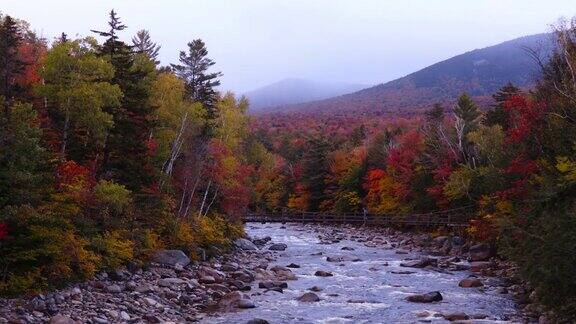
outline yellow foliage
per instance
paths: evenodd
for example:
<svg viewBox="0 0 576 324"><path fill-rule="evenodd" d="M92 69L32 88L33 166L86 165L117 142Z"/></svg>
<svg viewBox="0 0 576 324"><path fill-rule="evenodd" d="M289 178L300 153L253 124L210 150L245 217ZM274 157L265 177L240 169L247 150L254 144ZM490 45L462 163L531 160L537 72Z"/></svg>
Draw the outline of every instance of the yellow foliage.
<svg viewBox="0 0 576 324"><path fill-rule="evenodd" d="M133 259L134 255L134 243L128 239L123 239L123 237L127 237L127 233L118 231L111 231L95 237L92 242L92 245L96 251L100 254L102 259L101 263L104 268L116 268L128 261Z"/></svg>
<svg viewBox="0 0 576 324"><path fill-rule="evenodd" d="M561 172L563 174L563 178L567 181L571 183L576 181L576 162L573 161L567 157L563 156L561 157L557 157L557 162L556 166L557 170Z"/></svg>

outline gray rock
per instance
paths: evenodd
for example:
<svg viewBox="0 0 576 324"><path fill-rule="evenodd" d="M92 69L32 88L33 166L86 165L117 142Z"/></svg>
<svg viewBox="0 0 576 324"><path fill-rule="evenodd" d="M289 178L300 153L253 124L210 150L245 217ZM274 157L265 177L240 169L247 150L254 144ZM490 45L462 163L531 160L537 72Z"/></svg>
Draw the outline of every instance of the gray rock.
<svg viewBox="0 0 576 324"><path fill-rule="evenodd" d="M123 291L123 287L120 287L122 286L115 284L113 284L106 287L106 291L112 293L119 293Z"/></svg>
<svg viewBox="0 0 576 324"><path fill-rule="evenodd" d="M316 271L314 275L320 277L329 277L333 276L333 274L329 272L321 270L317 270L319 271Z"/></svg>
<svg viewBox="0 0 576 324"><path fill-rule="evenodd" d="M49 324L73 324L78 323L70 318L70 317L59 314L57 314L50 319Z"/></svg>
<svg viewBox="0 0 576 324"><path fill-rule="evenodd" d="M323 290L321 287L317 286L313 286L313 287L307 289L314 292L319 292Z"/></svg>
<svg viewBox="0 0 576 324"><path fill-rule="evenodd" d="M254 308L256 307L253 301L249 299L240 299L237 304L237 307L241 309L247 309Z"/></svg>
<svg viewBox="0 0 576 324"><path fill-rule="evenodd" d="M183 285L187 283L188 282L184 280L179 278L164 278L159 280L158 281L158 285L162 287L168 287L180 285Z"/></svg>
<svg viewBox="0 0 576 324"><path fill-rule="evenodd" d="M440 301L443 299L442 295L437 291L433 291L435 292L430 292L425 294L421 294L411 295L406 298L407 301L418 303L428 303Z"/></svg>
<svg viewBox="0 0 576 324"><path fill-rule="evenodd" d="M250 320L245 324L268 324L270 323L266 320L258 318L255 318Z"/></svg>
<svg viewBox="0 0 576 324"><path fill-rule="evenodd" d="M214 277L212 276L203 276L198 279L199 283L204 284L211 284L216 283L216 281Z"/></svg>
<svg viewBox="0 0 576 324"><path fill-rule="evenodd" d="M437 264L437 260L432 258L425 258L427 257L417 260L412 260L400 263L400 267L404 267L423 268L430 265L432 266L436 266Z"/></svg>
<svg viewBox="0 0 576 324"><path fill-rule="evenodd" d="M294 263L291 263L285 267L289 268L300 268L300 265Z"/></svg>
<svg viewBox="0 0 576 324"><path fill-rule="evenodd" d="M287 246L286 244L282 243L274 243L276 244L272 244L268 249L272 251L282 251L286 250Z"/></svg>
<svg viewBox="0 0 576 324"><path fill-rule="evenodd" d="M153 291L153 286L147 283L142 283L134 288L134 291L140 293L145 293Z"/></svg>
<svg viewBox="0 0 576 324"><path fill-rule="evenodd" d="M461 280L459 283L459 287L465 288L482 287L483 285L482 281L478 280L480 279L472 278L468 278Z"/></svg>
<svg viewBox="0 0 576 324"><path fill-rule="evenodd" d="M166 265L174 266L177 264L184 266L189 265L190 261L189 257L181 250L160 250L155 253L152 258L152 261L158 263Z"/></svg>
<svg viewBox="0 0 576 324"><path fill-rule="evenodd" d="M239 238L234 241L234 244L238 249L243 250L248 250L246 251L254 250L258 250L258 247L252 242L246 239L242 238Z"/></svg>
<svg viewBox="0 0 576 324"><path fill-rule="evenodd" d="M480 243L482 244L477 244L471 247L470 247L469 251L470 257L470 261L474 262L479 261L484 261L488 260L491 256L493 256L492 250L489 244L485 243Z"/></svg>
<svg viewBox="0 0 576 324"><path fill-rule="evenodd" d="M449 321L453 321L468 320L470 317L466 314L462 312L458 312L456 313L452 313L443 315L444 319L445 319Z"/></svg>
<svg viewBox="0 0 576 324"><path fill-rule="evenodd" d="M312 292L309 292L305 293L296 299L299 301L304 302L316 302L320 301L320 300L319 296Z"/></svg>
<svg viewBox="0 0 576 324"><path fill-rule="evenodd" d="M127 321L131 319L130 315L124 311L122 311L119 313L119 317L123 320Z"/></svg>

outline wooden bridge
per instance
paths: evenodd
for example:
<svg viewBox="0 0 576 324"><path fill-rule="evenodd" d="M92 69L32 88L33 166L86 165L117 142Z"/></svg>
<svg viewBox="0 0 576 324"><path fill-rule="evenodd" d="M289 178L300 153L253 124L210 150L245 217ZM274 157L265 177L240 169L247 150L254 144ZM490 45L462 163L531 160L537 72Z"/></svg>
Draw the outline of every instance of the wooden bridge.
<svg viewBox="0 0 576 324"><path fill-rule="evenodd" d="M302 223L346 224L385 226L403 225L412 226L434 227L438 226L459 227L467 227L472 215L472 210L469 206L460 208L429 213L413 214L385 214L379 215L358 213L348 214L342 214L314 212L284 211L280 213L248 213L244 218L244 222L259 222L263 223L270 222L291 223L289 222Z"/></svg>

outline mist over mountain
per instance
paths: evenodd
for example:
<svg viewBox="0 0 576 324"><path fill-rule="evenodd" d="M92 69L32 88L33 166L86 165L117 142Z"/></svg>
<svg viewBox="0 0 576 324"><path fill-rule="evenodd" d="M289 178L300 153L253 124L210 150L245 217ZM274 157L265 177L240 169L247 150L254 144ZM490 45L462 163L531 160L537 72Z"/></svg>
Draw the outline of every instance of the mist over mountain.
<svg viewBox="0 0 576 324"><path fill-rule="evenodd" d="M467 92L481 104L490 102L490 96L509 81L521 88L530 88L539 73L539 67L535 55L545 60L553 49L552 34L536 34L515 39L492 46L480 49L476 49L437 63L401 78L352 93L314 102L276 107L270 111L331 112L360 111L365 112L408 112L429 107L438 102L451 105L462 92Z"/></svg>
<svg viewBox="0 0 576 324"><path fill-rule="evenodd" d="M271 107L303 103L324 99L354 92L371 86L369 85L353 84L333 82L322 82L296 78L289 78L248 92L244 94L250 100L250 109L254 111L261 111Z"/></svg>

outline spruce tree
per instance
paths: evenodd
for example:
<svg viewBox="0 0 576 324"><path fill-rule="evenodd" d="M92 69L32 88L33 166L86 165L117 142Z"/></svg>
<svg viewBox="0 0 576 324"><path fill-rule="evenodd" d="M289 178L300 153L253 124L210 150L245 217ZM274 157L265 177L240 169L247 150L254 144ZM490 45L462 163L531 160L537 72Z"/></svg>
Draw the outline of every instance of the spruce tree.
<svg viewBox="0 0 576 324"><path fill-rule="evenodd" d="M103 172L107 175L124 184L131 190L137 191L152 184L153 180L153 169L147 156L147 143L153 127L153 116L154 108L150 103L149 99L151 84L155 71L155 67L151 60L149 65L135 65L132 47L119 39L118 33L127 28L113 10L110 12L109 31L92 31L107 38L100 50L100 55L109 60L114 67L116 73L110 82L119 86L123 94L121 105L107 107L105 111L113 116L114 127L110 132L105 147L103 166Z"/></svg>
<svg viewBox="0 0 576 324"><path fill-rule="evenodd" d="M204 43L200 38L188 43L188 53L181 50L179 60L182 65L171 64L176 74L186 82L186 93L188 98L193 101L202 103L208 112L208 118L213 119L217 116L216 105L217 97L217 93L214 88L221 84L218 78L222 76L222 72L207 72L216 63L206 56L209 54Z"/></svg>
<svg viewBox="0 0 576 324"><path fill-rule="evenodd" d="M472 100L468 94L464 93L459 97L457 104L454 109L454 114L463 121L464 125L464 129L463 134L465 135L477 128L480 120L481 113L476 104Z"/></svg>
<svg viewBox="0 0 576 324"><path fill-rule="evenodd" d="M508 117L508 113L504 110L504 105L507 100L515 95L519 95L521 93L519 89L510 82L504 86L496 93L492 96L495 102L495 103L489 111L487 111L485 121L484 119L484 124L488 126L501 125L504 130L508 129L509 125Z"/></svg>
<svg viewBox="0 0 576 324"><path fill-rule="evenodd" d="M140 30L132 39L133 46L135 53L141 53L146 54L157 66L160 62L158 60L159 51L161 47L152 41L148 31L146 30Z"/></svg>
<svg viewBox="0 0 576 324"><path fill-rule="evenodd" d="M18 92L22 89L14 82L14 77L23 72L26 63L18 58L18 48L22 41L23 40L21 32L15 20L9 16L5 16L2 20L0 26L0 96L4 96L3 105L5 118L9 119L10 115L10 109Z"/></svg>

